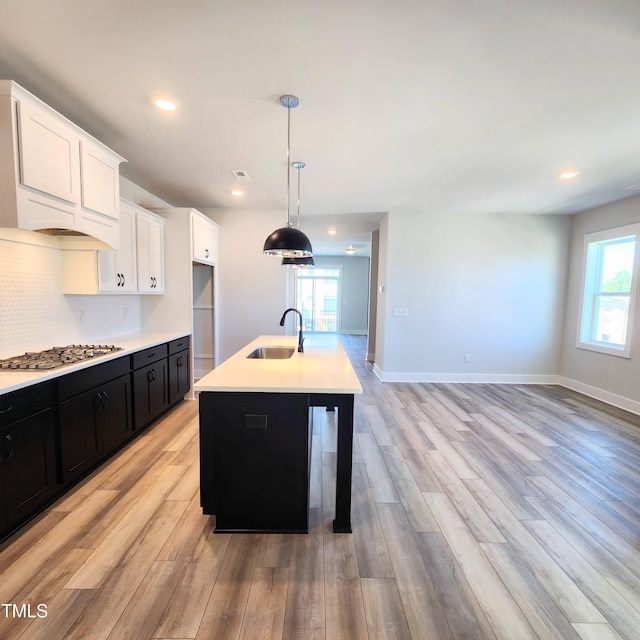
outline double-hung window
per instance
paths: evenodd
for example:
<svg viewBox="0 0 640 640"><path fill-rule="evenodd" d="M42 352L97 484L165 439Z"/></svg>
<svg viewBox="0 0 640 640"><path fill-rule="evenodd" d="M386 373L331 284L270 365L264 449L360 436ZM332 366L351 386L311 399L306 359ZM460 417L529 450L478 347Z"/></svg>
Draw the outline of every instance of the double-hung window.
<svg viewBox="0 0 640 640"><path fill-rule="evenodd" d="M640 223L594 233L586 234L584 239L583 286L582 308L579 322L577 347L630 358L633 318L636 305L639 253L637 245L640 237Z"/></svg>

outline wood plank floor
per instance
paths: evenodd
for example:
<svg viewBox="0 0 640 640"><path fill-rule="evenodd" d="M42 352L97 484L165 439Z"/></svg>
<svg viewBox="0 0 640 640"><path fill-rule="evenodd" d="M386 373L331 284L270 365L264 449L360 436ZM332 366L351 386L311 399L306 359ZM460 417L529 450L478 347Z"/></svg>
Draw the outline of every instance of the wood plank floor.
<svg viewBox="0 0 640 640"><path fill-rule="evenodd" d="M640 419L557 386L380 384L365 361L363 338L344 339L363 386L364 395L356 397L352 534L332 534L335 482L335 415L314 409L311 506L312 529L308 535L213 535L211 518L201 514L198 491L197 402L185 402L0 548L0 636L1 640L264 639L488 639L637 640L640 636ZM37 604L46 605L47 618L17 616L6 604L29 605L35 617Z"/></svg>

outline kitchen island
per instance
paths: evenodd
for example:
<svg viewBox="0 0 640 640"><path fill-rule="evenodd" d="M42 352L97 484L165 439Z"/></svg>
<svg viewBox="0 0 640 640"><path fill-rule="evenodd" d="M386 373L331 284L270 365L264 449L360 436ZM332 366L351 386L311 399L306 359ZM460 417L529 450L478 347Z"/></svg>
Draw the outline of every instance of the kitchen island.
<svg viewBox="0 0 640 640"><path fill-rule="evenodd" d="M199 392L200 418L201 503L204 514L216 514L216 531L297 532L308 530L308 496L310 444L311 440L309 414L311 407L336 408L338 413L335 516L333 527L335 532L350 532L354 394L362 394L362 388L340 341L334 335L307 339L304 353L297 352L297 339L289 336L261 336L242 349L195 384L195 390ZM246 357L259 347L290 347L294 349L292 357L280 359L255 359Z"/></svg>

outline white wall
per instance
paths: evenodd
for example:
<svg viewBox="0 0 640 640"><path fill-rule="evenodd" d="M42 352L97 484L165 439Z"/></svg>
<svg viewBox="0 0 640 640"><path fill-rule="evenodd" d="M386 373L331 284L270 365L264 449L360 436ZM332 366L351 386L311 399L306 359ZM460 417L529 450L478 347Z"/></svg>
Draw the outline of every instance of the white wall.
<svg viewBox="0 0 640 640"><path fill-rule="evenodd" d="M369 286L369 258L360 256L337 255L339 256L314 256L315 267L341 267L341 299L339 332L345 334L365 335L367 331Z"/></svg>
<svg viewBox="0 0 640 640"><path fill-rule="evenodd" d="M640 222L640 197L636 197L574 215L571 230L571 249L568 279L566 317L560 371L563 384L633 411L640 412L640 387L638 383L640 376L640 299L637 301L630 359L576 348L576 339L581 296L583 244L585 234L628 224Z"/></svg>
<svg viewBox="0 0 640 640"><path fill-rule="evenodd" d="M558 373L562 330L570 219L562 216L506 215L461 215L443 216L421 212L391 212L388 219L386 271L378 277L385 290L378 302L384 323L379 323L378 337L383 332L384 343L376 346L376 369L383 379L394 380L546 381ZM408 317L393 316L393 307L408 308ZM464 363L464 354L471 355L471 363Z"/></svg>
<svg viewBox="0 0 640 640"><path fill-rule="evenodd" d="M198 209L221 225L219 232L219 264L218 275L219 297L219 341L220 363L260 335L281 335L285 332L279 325L280 316L288 306L292 306L292 293L287 281L287 269L281 266L281 258L262 255L264 242L268 235L286 222L286 213L281 210L246 210Z"/></svg>

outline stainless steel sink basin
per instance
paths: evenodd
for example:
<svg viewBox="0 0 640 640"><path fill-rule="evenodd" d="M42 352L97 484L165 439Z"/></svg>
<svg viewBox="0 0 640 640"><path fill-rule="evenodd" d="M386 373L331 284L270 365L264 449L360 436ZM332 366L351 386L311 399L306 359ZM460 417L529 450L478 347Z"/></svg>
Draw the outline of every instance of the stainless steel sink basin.
<svg viewBox="0 0 640 640"><path fill-rule="evenodd" d="M287 347L274 346L272 347L258 347L245 357L252 359L286 359L291 357L295 351L295 348Z"/></svg>

